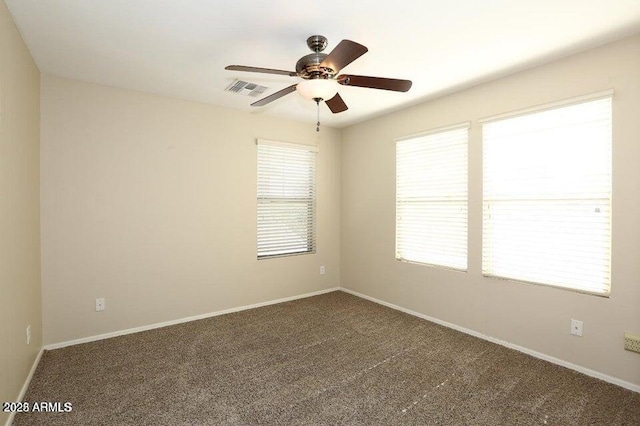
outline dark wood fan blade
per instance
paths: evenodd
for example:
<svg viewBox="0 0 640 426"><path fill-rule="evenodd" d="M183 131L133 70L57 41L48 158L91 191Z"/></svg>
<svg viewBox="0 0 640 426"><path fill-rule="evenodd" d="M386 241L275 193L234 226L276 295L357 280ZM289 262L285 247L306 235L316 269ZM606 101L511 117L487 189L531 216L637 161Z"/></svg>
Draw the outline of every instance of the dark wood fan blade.
<svg viewBox="0 0 640 426"><path fill-rule="evenodd" d="M297 72L281 70L265 68L255 67L236 65L231 65L224 68L227 70L250 72L272 74L291 76L297 76Z"/></svg>
<svg viewBox="0 0 640 426"><path fill-rule="evenodd" d="M349 40L342 40L322 62L319 67L330 68L336 73L338 72L343 68L361 56L369 50L364 46Z"/></svg>
<svg viewBox="0 0 640 426"><path fill-rule="evenodd" d="M337 82L343 85L379 89L402 92L406 92L411 88L412 84L411 80L406 80L385 78L353 75L345 75L337 76Z"/></svg>
<svg viewBox="0 0 640 426"><path fill-rule="evenodd" d="M326 103L326 104L332 112L333 113L339 113L347 110L348 108L346 104L339 94L337 93L334 97L324 102Z"/></svg>
<svg viewBox="0 0 640 426"><path fill-rule="evenodd" d="M295 91L297 84L293 85L272 94L253 103L250 105L255 107L259 106L263 106L284 96L290 93Z"/></svg>

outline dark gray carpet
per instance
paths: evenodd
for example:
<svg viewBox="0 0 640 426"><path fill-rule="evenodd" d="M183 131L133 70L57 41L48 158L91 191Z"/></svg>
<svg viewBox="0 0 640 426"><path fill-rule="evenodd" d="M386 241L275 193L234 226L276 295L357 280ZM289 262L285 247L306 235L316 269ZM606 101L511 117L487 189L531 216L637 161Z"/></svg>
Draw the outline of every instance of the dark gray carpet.
<svg viewBox="0 0 640 426"><path fill-rule="evenodd" d="M319 296L115 338L45 352L24 400L73 402L71 413L33 413L16 415L15 425L390 425L638 425L640 421L640 394L636 393L505 348L378 305L339 291Z"/></svg>

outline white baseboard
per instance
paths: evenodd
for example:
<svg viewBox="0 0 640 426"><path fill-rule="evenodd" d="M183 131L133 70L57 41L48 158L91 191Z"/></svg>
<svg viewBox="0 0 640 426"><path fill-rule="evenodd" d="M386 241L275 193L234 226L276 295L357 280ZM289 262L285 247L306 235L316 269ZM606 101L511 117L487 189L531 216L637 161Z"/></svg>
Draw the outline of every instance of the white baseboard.
<svg viewBox="0 0 640 426"><path fill-rule="evenodd" d="M411 310L346 288L341 287L340 290L353 295L373 302L441 325L497 344L532 356L579 372L592 377L605 381L636 392L640 393L640 385L625 381L621 379L557 358L509 342L485 335L479 332L469 329L429 316Z"/></svg>
<svg viewBox="0 0 640 426"><path fill-rule="evenodd" d="M69 346L96 341L110 338L149 330L212 317L246 310L295 300L314 296L340 290L340 286L318 291L289 297L248 305L192 316L163 322L101 334L62 342L44 345L44 349L47 350L57 349Z"/></svg>
<svg viewBox="0 0 640 426"><path fill-rule="evenodd" d="M37 367L44 351L44 348L40 348L40 349L33 363L29 373L17 398L15 402L19 402L23 400ZM11 412L6 422L6 426L10 426L14 419L16 412Z"/></svg>

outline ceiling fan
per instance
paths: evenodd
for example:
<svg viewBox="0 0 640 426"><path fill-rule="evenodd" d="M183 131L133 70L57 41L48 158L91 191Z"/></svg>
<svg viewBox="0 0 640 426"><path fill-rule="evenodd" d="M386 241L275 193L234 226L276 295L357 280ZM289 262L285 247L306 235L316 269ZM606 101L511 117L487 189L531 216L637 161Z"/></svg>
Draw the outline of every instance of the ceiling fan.
<svg viewBox="0 0 640 426"><path fill-rule="evenodd" d="M299 59L296 64L295 71L288 71L275 69L236 65L225 66L226 70L274 74L302 78L302 81L274 93L251 104L251 106L257 107L266 105L296 90L302 97L313 100L318 104L323 100L333 113L339 113L349 109L338 92L339 85L379 89L402 92L406 92L411 88L412 82L408 80L363 76L359 75L342 74L338 75L339 71L368 51L366 47L350 40L343 40L328 54L322 52L327 47L328 41L326 37L319 35L313 35L307 39L307 46L314 52Z"/></svg>

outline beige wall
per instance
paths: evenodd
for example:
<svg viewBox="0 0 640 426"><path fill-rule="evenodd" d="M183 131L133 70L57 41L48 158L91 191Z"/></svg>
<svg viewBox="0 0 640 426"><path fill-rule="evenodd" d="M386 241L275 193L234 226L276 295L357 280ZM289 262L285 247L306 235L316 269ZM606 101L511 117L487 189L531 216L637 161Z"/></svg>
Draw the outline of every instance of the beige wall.
<svg viewBox="0 0 640 426"><path fill-rule="evenodd" d="M628 39L409 108L399 112L349 127L342 134L342 286L382 300L633 383L640 384L640 355L623 350L624 331L640 332L640 36ZM481 277L482 182L480 118L609 88L615 89L613 119L613 248L612 293L609 299L548 287ZM394 261L395 213L395 153L393 138L471 120L469 156L469 268L467 273ZM569 325L572 318L584 321L584 336L580 338L569 335Z"/></svg>
<svg viewBox="0 0 640 426"><path fill-rule="evenodd" d="M195 103L52 77L42 76L41 166L43 316L45 343L54 343L327 289L339 285L339 131L325 127L317 134L313 124L302 124ZM318 145L317 254L256 261L256 138ZM106 311L95 312L95 298L106 297ZM326 265L326 275L319 275L319 266Z"/></svg>
<svg viewBox="0 0 640 426"><path fill-rule="evenodd" d="M19 34L3 1L0 2L0 328L0 402L16 400L42 344L40 278L39 195L39 72ZM31 325L32 340L30 345L26 345L26 327ZM8 415L0 412L0 424L4 424Z"/></svg>

